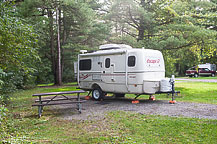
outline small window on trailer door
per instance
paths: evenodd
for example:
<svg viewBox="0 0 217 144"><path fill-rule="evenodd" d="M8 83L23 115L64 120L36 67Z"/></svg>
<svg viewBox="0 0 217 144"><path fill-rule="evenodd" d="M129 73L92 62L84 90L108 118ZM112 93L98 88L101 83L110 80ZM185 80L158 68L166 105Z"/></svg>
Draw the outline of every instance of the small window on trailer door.
<svg viewBox="0 0 217 144"><path fill-rule="evenodd" d="M109 68L110 66L110 58L106 58L105 61L105 68Z"/></svg>
<svg viewBox="0 0 217 144"><path fill-rule="evenodd" d="M79 70L91 70L91 62L92 64L91 59L83 59L85 60L80 60L79 63Z"/></svg>
<svg viewBox="0 0 217 144"><path fill-rule="evenodd" d="M129 56L128 59L128 66L130 67L134 67L136 63L136 57L134 56Z"/></svg>

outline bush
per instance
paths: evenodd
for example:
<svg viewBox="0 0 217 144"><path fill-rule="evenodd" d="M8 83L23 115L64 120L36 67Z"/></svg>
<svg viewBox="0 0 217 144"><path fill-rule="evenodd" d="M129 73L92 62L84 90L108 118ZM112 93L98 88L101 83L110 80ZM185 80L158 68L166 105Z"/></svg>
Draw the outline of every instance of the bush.
<svg viewBox="0 0 217 144"><path fill-rule="evenodd" d="M20 71L12 72L5 73L1 68L0 70L0 101L7 103L10 98L10 94L18 89L27 89L35 87L35 83L36 77L32 76L31 74L27 74L21 70Z"/></svg>
<svg viewBox="0 0 217 144"><path fill-rule="evenodd" d="M0 134L0 139L4 139L4 137L7 137L7 114L8 110L5 106L4 108L4 105L1 104L0 107L0 130L1 136Z"/></svg>

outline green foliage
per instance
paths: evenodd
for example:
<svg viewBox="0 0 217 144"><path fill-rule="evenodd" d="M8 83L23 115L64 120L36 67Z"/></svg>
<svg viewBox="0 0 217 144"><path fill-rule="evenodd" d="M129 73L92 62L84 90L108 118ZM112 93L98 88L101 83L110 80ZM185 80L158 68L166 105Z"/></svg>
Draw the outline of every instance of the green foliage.
<svg viewBox="0 0 217 144"><path fill-rule="evenodd" d="M61 24L60 31L62 57L63 77L63 81L65 82L74 80L73 71L73 61L77 60L77 55L80 49L95 49L100 44L108 37L110 29L109 25L104 21L101 20L101 16L97 12L101 6L96 0L85 1L65 0L61 0L58 4L54 1L46 0L47 1L38 0L36 1L26 0L18 5L18 15L23 18L25 18L25 23L31 23L34 29L39 36L39 52L42 63L37 64L37 72L36 74L38 83L54 82L55 78L55 71L57 54L56 53L56 37L57 33L56 16L56 6L58 6L61 11L60 26ZM51 53L52 45L53 42L54 53ZM53 15L49 15L49 10ZM52 32L54 38L52 41ZM55 61L52 61L54 57Z"/></svg>
<svg viewBox="0 0 217 144"><path fill-rule="evenodd" d="M34 38L37 36L33 31L32 27L31 27L27 25L23 24L22 20L16 17L14 17L13 8L13 7L6 2L2 2L1 4L0 2L0 34L1 32L0 39L0 54L1 52L0 61L0 67L3 69L20 69L22 68L27 71L29 70L28 67L30 65L38 58L36 48L37 44L37 40Z"/></svg>
<svg viewBox="0 0 217 144"><path fill-rule="evenodd" d="M17 127L16 129L16 123L18 120L10 114L8 110L4 105L0 105L0 134L1 132L0 138L0 142L3 143L21 143L26 142L26 137L24 136L20 137L20 134L15 132L17 131Z"/></svg>
<svg viewBox="0 0 217 144"><path fill-rule="evenodd" d="M0 140L1 140L8 136L7 131L7 116L8 110L5 106L0 103L0 131L1 135L0 136ZM0 95L0 99L1 101L1 97Z"/></svg>
<svg viewBox="0 0 217 144"><path fill-rule="evenodd" d="M165 51L163 52L165 63L165 67L166 73L165 73L167 77L171 77L173 75L177 75L175 76L179 75L175 72L175 67L174 62L175 64L177 60L178 59L171 56L171 52L169 51Z"/></svg>
<svg viewBox="0 0 217 144"><path fill-rule="evenodd" d="M216 1L201 1L191 0L193 1L182 0L170 1L166 0L148 1L143 0L137 1L133 0L107 0L102 3L96 0L79 1L73 0L62 0L58 3L50 0L26 0L16 4L16 7L11 7L9 2L4 2L0 4L1 10L0 33L1 31L0 40L0 67L6 72L12 72L17 74L20 80L25 79L24 77L29 77L33 82L35 75L37 83L46 83L55 81L55 75L57 54L56 47L57 26L56 19L56 7L58 7L61 13L60 22L60 33L61 41L63 81L68 82L74 80L73 71L73 61L76 61L80 49L95 50L100 44L109 43L123 43L140 48L156 49L162 51L164 55L166 66L166 75L170 77L172 74L179 75L183 75L186 69L200 63L208 62L217 64L216 59L217 42L216 38L217 34L216 5ZM38 57L37 52L42 61L37 61ZM21 74L21 70L26 74Z"/></svg>
<svg viewBox="0 0 217 144"><path fill-rule="evenodd" d="M33 28L29 25L23 23L23 19L16 17L16 8L12 6L13 2L1 2L0 5L0 49L0 92L1 98L5 103L9 98L9 94L15 90L21 88L26 88L35 83L35 80L32 74L35 70L35 62L39 60L37 49L37 38L36 40L37 35L34 33Z"/></svg>
<svg viewBox="0 0 217 144"><path fill-rule="evenodd" d="M0 88L4 83L3 78L7 75L0 67Z"/></svg>
<svg viewBox="0 0 217 144"><path fill-rule="evenodd" d="M139 1L128 1L119 0L115 1L110 1L111 5L108 9L106 19L112 22L114 31L113 30L111 41L115 42L119 41L132 44L133 45L146 48L159 50L163 52L167 69L167 77L171 74L183 75L186 69L199 63L210 62L210 57L215 58L217 47L217 43L216 36L217 38L216 15L216 2L212 1L198 1L194 0L190 1L184 1L180 0L172 1L165 0L159 1L147 1L143 0ZM133 38L128 38L129 42L125 41L121 41L128 36Z"/></svg>

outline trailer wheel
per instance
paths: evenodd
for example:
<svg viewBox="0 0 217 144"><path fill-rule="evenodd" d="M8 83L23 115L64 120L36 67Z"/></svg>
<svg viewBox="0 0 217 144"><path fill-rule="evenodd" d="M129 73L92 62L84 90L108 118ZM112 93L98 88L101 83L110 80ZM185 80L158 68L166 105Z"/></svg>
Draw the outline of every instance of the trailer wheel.
<svg viewBox="0 0 217 144"><path fill-rule="evenodd" d="M117 93L116 93L113 95L117 98L126 96L124 95L126 94Z"/></svg>
<svg viewBox="0 0 217 144"><path fill-rule="evenodd" d="M198 75L197 72L196 74L195 72L194 77L196 77L197 79Z"/></svg>
<svg viewBox="0 0 217 144"><path fill-rule="evenodd" d="M104 93L99 87L97 87L93 89L92 93L92 97L93 99L98 101L104 99L105 94Z"/></svg>
<svg viewBox="0 0 217 144"><path fill-rule="evenodd" d="M215 77L215 74L213 73L210 75L213 77Z"/></svg>

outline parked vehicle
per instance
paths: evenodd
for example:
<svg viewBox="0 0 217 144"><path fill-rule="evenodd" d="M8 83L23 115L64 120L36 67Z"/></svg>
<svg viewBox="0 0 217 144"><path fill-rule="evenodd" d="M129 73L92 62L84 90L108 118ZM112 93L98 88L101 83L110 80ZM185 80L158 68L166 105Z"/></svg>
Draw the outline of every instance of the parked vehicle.
<svg viewBox="0 0 217 144"><path fill-rule="evenodd" d="M207 63L205 64L200 64L197 66L191 68L187 70L186 71L186 76L192 77L192 76L196 77L201 76L212 76L214 77L216 73L216 65L214 64Z"/></svg>
<svg viewBox="0 0 217 144"><path fill-rule="evenodd" d="M172 92L172 83L174 79L165 78L165 69L163 56L161 52L157 50L133 48L127 45L109 44L100 46L98 51L79 54L78 59L77 74L77 78L78 84L81 89L92 91L92 96L96 101L104 98L105 93L114 93L116 97L123 97L127 93L139 95L142 94L146 94L151 95L157 93L163 93L168 92L168 93Z"/></svg>

